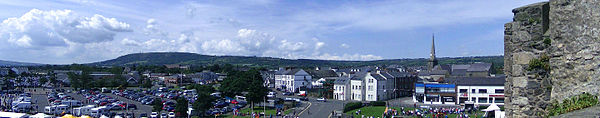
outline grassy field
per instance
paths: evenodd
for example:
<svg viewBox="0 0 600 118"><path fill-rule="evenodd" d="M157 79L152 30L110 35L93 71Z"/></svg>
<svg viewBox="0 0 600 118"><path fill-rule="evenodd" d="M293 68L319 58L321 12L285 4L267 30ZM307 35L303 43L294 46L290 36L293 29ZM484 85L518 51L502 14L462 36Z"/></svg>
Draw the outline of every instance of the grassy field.
<svg viewBox="0 0 600 118"><path fill-rule="evenodd" d="M272 115L275 116L276 114L276 109L268 108L267 108L265 112L266 116ZM255 106L254 111L260 113L264 111L263 107L256 107ZM251 109L249 108L245 108L247 109L243 109L238 113L247 113L245 112L251 113ZM222 115L220 116L217 117L226 118L233 118L233 115ZM237 116L234 118L252 118L249 116ZM288 110L284 111L284 114L287 114L291 112L291 110Z"/></svg>
<svg viewBox="0 0 600 118"><path fill-rule="evenodd" d="M383 113L384 112L386 107L384 106L366 106L368 107L364 107L346 112L346 114L351 115L356 115L355 112L360 109L361 110L361 114L359 115L365 115L365 117L372 116L377 117L381 117ZM483 115L483 112L480 111L469 115L471 117L475 116L476 113L478 117L479 116ZM457 114L448 114L448 116L449 118L453 118L457 117ZM405 108L405 110L413 110L416 108ZM397 110L401 108L399 108L393 107L390 109L395 109ZM415 116L411 118L418 118Z"/></svg>

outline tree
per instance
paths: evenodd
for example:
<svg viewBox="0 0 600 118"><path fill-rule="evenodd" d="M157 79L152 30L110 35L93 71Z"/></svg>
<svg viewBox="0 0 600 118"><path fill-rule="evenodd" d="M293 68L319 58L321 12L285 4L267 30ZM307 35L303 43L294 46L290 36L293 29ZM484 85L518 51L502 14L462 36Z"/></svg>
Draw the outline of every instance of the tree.
<svg viewBox="0 0 600 118"><path fill-rule="evenodd" d="M179 118L183 118L187 117L188 113L187 115L188 106L188 102L185 98L181 97L176 100L177 104L176 102L175 112L177 113Z"/></svg>
<svg viewBox="0 0 600 118"><path fill-rule="evenodd" d="M48 80L46 77L41 77L43 78L40 78L39 82L40 80L40 84L44 84L49 81Z"/></svg>
<svg viewBox="0 0 600 118"><path fill-rule="evenodd" d="M146 88L151 88L152 86L152 81L148 79L144 79L140 82L142 82L141 87Z"/></svg>
<svg viewBox="0 0 600 118"><path fill-rule="evenodd" d="M212 97L214 96L210 96L209 93L201 92L199 92L198 95L197 100L192 104L192 108L198 111L201 115L202 116L204 115L205 111L210 109L213 105L214 104L210 103L216 99Z"/></svg>
<svg viewBox="0 0 600 118"><path fill-rule="evenodd" d="M151 111L155 112L159 112L161 111L163 106L162 101L160 98L155 98L153 102L153 106L152 104L153 110Z"/></svg>
<svg viewBox="0 0 600 118"><path fill-rule="evenodd" d="M197 93L205 93L210 94L214 92L215 91L213 87L206 85L193 84L191 85L186 86L186 89L195 89Z"/></svg>

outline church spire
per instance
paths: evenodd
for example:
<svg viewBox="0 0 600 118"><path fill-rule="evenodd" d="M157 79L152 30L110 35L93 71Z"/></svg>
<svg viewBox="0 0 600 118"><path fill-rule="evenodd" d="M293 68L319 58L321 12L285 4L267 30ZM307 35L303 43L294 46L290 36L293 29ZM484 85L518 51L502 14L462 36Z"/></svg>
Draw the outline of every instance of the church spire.
<svg viewBox="0 0 600 118"><path fill-rule="evenodd" d="M435 55L435 37L433 33L432 35L432 40L431 49L430 58L428 62L428 67L429 71L433 70L433 69L438 63L438 62Z"/></svg>
<svg viewBox="0 0 600 118"><path fill-rule="evenodd" d="M435 60L436 59L435 52L435 38L433 33L432 35L432 40L431 49L430 58L431 60Z"/></svg>

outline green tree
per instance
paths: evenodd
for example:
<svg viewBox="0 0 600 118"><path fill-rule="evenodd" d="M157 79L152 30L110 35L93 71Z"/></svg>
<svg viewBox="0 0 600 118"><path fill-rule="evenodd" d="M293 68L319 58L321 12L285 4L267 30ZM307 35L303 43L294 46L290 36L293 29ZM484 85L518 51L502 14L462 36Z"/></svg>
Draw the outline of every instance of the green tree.
<svg viewBox="0 0 600 118"><path fill-rule="evenodd" d="M151 88L152 86L152 81L148 79L144 79L140 82L142 82L141 87L146 88Z"/></svg>
<svg viewBox="0 0 600 118"><path fill-rule="evenodd" d="M44 84L49 81L48 80L48 79L44 77L40 78L39 82L40 80L40 84Z"/></svg>
<svg viewBox="0 0 600 118"><path fill-rule="evenodd" d="M155 112L159 112L161 111L163 106L162 101L160 98L155 98L153 102L152 108L154 109L151 111Z"/></svg>
<svg viewBox="0 0 600 118"><path fill-rule="evenodd" d="M200 113L201 116L203 116L205 111L210 109L213 105L214 104L210 103L216 99L214 98L207 93L203 92L199 92L198 95L197 100L192 104L192 108L196 110Z"/></svg>
<svg viewBox="0 0 600 118"><path fill-rule="evenodd" d="M182 118L186 118L188 114L187 115L188 106L188 102L185 98L181 97L176 100L177 103L176 104L175 111L178 116L176 117Z"/></svg>

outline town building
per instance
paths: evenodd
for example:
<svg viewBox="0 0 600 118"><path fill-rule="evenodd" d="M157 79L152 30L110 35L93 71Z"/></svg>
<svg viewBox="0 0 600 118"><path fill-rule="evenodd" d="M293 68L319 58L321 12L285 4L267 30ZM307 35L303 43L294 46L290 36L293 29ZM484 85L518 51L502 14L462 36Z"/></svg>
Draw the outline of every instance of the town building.
<svg viewBox="0 0 600 118"><path fill-rule="evenodd" d="M449 78L445 79L450 83L455 83L457 91L456 96L457 100L458 99L456 104L465 104L466 101L470 101L477 105L489 105L493 103L500 105L504 105L504 90L505 76L498 76L496 77L475 77L453 78Z"/></svg>
<svg viewBox="0 0 600 118"><path fill-rule="evenodd" d="M307 71L312 77L313 80L316 80L312 82L313 87L323 87L323 83L324 83L329 79L327 78L334 77L338 77L338 74L333 70L329 69L325 70L318 68L317 68L314 70ZM329 80L331 80L330 78Z"/></svg>
<svg viewBox="0 0 600 118"><path fill-rule="evenodd" d="M29 73L29 69L26 67L15 67L11 68L11 71L15 72L15 74L20 75L25 73Z"/></svg>
<svg viewBox="0 0 600 118"><path fill-rule="evenodd" d="M275 73L275 88L290 92L296 92L300 91L300 88L312 88L312 77L307 72L302 69L298 69L292 68L294 69L281 69Z"/></svg>
<svg viewBox="0 0 600 118"><path fill-rule="evenodd" d="M0 76L8 76L10 70L7 68L0 68Z"/></svg>
<svg viewBox="0 0 600 118"><path fill-rule="evenodd" d="M468 101L476 105L489 105L495 103L498 105L504 105L504 90L505 76L496 76L494 77L454 77L446 78L440 82L423 82L415 83L415 93L413 96L413 101L422 103L427 104L449 104L464 105Z"/></svg>
<svg viewBox="0 0 600 118"><path fill-rule="evenodd" d="M351 92L350 94L350 78L346 77L336 77L334 84L333 99L338 100L343 100L341 101L348 100L350 99Z"/></svg>

